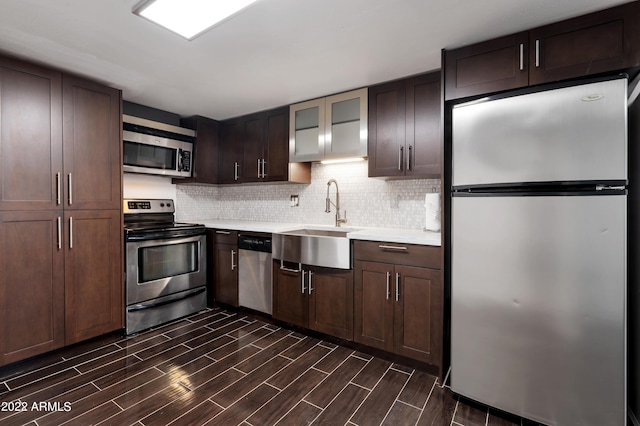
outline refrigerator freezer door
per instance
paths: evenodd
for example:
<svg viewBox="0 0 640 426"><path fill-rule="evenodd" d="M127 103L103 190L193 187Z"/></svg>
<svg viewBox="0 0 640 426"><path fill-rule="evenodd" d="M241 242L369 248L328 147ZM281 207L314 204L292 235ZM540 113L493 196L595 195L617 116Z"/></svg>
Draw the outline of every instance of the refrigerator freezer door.
<svg viewBox="0 0 640 426"><path fill-rule="evenodd" d="M482 102L464 104L453 108L453 168L452 185L459 186L537 182L627 180L627 78L604 81Z"/></svg>
<svg viewBox="0 0 640 426"><path fill-rule="evenodd" d="M497 408L551 425L625 425L625 369L626 195L575 196L508 196L486 197L455 196L452 200L452 262L451 387L453 391Z"/></svg>

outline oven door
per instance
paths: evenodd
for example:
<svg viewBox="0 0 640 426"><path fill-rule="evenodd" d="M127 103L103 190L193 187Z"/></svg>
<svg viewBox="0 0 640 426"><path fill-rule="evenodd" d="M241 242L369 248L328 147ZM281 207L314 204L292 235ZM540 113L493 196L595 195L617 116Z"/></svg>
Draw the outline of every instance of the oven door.
<svg viewBox="0 0 640 426"><path fill-rule="evenodd" d="M181 238L159 239L144 241L131 241L126 243L126 279L127 305L137 303L206 285L205 235L199 235Z"/></svg>

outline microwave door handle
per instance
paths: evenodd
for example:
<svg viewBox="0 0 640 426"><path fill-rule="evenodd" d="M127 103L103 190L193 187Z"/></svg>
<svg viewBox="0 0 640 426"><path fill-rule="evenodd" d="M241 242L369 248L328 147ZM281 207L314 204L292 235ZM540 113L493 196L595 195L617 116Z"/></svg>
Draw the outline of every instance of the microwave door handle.
<svg viewBox="0 0 640 426"><path fill-rule="evenodd" d="M183 169L183 151L182 149L178 149L178 171L182 171Z"/></svg>

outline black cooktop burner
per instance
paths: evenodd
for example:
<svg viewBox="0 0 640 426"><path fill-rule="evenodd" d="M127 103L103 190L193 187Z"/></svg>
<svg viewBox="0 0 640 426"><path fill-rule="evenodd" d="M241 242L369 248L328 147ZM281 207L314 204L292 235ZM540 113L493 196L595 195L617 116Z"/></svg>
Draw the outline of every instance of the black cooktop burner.
<svg viewBox="0 0 640 426"><path fill-rule="evenodd" d="M124 228L126 241L131 241L176 238L204 234L206 226L198 224L174 222L174 209L172 200L158 199L142 200L124 199L125 210L124 215Z"/></svg>

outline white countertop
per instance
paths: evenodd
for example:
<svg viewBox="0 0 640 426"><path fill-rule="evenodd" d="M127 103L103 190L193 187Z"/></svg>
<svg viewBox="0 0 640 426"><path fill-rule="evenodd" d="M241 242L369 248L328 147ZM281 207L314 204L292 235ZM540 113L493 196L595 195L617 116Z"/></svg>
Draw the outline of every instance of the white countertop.
<svg viewBox="0 0 640 426"><path fill-rule="evenodd" d="M349 231L346 236L351 239L387 242L436 246L441 246L441 233L435 232L412 229L378 228L360 227L347 227L339 228ZM292 230L304 228L311 229L337 229L333 227L321 225L290 223L268 222L233 220L226 220L208 219L194 222L204 224L207 228L211 228L244 231L271 233L287 232Z"/></svg>

